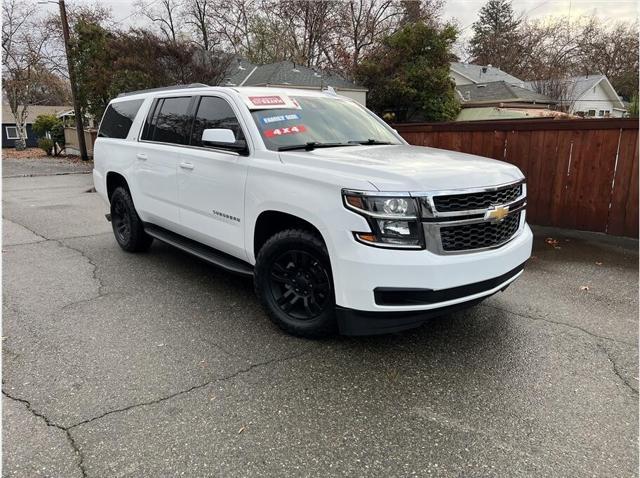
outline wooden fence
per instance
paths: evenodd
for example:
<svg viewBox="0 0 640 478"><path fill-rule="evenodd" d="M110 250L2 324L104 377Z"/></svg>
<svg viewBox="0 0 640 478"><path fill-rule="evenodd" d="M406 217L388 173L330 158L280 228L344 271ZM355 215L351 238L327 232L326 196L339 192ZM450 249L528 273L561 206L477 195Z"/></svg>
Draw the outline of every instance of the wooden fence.
<svg viewBox="0 0 640 478"><path fill-rule="evenodd" d="M517 165L527 177L528 193L527 215L529 223L602 232L638 238L638 120L629 119L558 120L541 119L537 120L510 120L440 123L398 124L394 126L409 143L474 154L501 160Z"/></svg>

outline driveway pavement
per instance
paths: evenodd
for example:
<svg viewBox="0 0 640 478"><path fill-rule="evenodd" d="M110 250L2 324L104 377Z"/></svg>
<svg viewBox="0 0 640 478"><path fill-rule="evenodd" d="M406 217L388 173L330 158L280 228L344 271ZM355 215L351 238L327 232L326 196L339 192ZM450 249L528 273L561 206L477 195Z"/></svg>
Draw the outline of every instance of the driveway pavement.
<svg viewBox="0 0 640 478"><path fill-rule="evenodd" d="M103 216L105 209L91 187L90 174L9 178L3 179L3 475L8 477L231 476L384 476L501 477L637 476L638 370L638 242L538 229L534 255L520 281L472 310L437 319L414 331L390 336L309 341L287 336L270 324L253 294L250 281L227 274L157 242L149 253L134 255L120 251Z"/></svg>

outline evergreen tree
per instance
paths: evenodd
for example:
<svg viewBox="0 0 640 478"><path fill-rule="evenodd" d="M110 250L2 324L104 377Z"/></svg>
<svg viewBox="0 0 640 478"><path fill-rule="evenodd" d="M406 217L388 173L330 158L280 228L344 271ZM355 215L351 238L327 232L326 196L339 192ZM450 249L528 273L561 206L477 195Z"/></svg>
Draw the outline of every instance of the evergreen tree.
<svg viewBox="0 0 640 478"><path fill-rule="evenodd" d="M458 114L460 107L455 94L454 84L450 77L451 49L458 33L453 26L438 27L421 21L407 26L385 39L380 47L361 64L357 72L357 80L369 89L367 105L389 121L445 121L454 119Z"/></svg>
<svg viewBox="0 0 640 478"><path fill-rule="evenodd" d="M479 13L479 18L473 25L473 36L470 41L469 50L473 63L484 65L490 64L508 72L517 71L521 56L518 48L519 42L521 20L515 16L510 0L489 0L482 8Z"/></svg>

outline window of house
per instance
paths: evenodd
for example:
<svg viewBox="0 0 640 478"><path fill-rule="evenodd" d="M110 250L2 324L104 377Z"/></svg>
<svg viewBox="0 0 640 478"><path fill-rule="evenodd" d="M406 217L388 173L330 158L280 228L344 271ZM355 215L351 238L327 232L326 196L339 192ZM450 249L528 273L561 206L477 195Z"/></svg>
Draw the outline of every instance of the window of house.
<svg viewBox="0 0 640 478"><path fill-rule="evenodd" d="M174 144L188 144L192 121L190 116L188 115L189 107L192 97L177 97L175 98L166 98L158 100L153 114L144 129L142 139Z"/></svg>
<svg viewBox="0 0 640 478"><path fill-rule="evenodd" d="M591 117L595 116L596 114L596 110L588 110L588 111L587 115Z"/></svg>
<svg viewBox="0 0 640 478"><path fill-rule="evenodd" d="M7 139L19 139L18 134L18 128L15 126L6 126L5 129ZM22 130L23 138L28 140L28 136L26 127L23 127Z"/></svg>
<svg viewBox="0 0 640 478"><path fill-rule="evenodd" d="M244 140L245 138L237 118L232 108L224 99L217 97L202 97L195 117L191 139L191 145L196 146L203 146L201 141L203 130L208 129L219 128L232 130L235 136L236 141Z"/></svg>
<svg viewBox="0 0 640 478"><path fill-rule="evenodd" d="M113 103L108 106L100 125L98 135L99 137L116 138L122 139L126 138L137 113L144 100L132 100Z"/></svg>
<svg viewBox="0 0 640 478"><path fill-rule="evenodd" d="M16 140L14 139L19 139L18 132L18 128L15 126L6 126L5 129L7 139L11 139Z"/></svg>
<svg viewBox="0 0 640 478"><path fill-rule="evenodd" d="M601 117L605 116L604 115L604 110L599 110L598 112L598 116Z"/></svg>

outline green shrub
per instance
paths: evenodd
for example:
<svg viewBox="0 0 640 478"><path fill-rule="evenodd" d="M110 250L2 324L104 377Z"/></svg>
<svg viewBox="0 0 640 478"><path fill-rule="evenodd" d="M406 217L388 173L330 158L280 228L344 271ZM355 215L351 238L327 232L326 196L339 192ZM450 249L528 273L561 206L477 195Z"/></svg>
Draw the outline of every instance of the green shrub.
<svg viewBox="0 0 640 478"><path fill-rule="evenodd" d="M39 136L43 137L48 133L53 143L53 147L51 148L52 154L57 156L64 148L65 143L63 123L56 115L39 115L36 119L33 125L33 131Z"/></svg>
<svg viewBox="0 0 640 478"><path fill-rule="evenodd" d="M37 143L39 148L46 152L47 155L50 156L53 154L54 143L51 139L47 138L40 138Z"/></svg>

